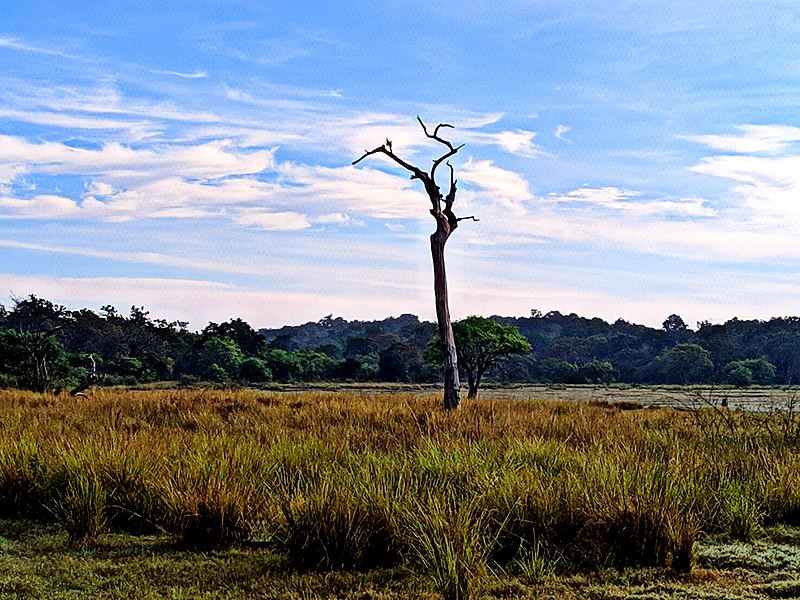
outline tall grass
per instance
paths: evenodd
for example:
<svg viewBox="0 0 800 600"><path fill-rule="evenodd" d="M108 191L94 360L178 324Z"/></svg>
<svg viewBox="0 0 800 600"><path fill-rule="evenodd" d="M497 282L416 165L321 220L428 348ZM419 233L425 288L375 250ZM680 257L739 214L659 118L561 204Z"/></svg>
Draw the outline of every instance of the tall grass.
<svg viewBox="0 0 800 600"><path fill-rule="evenodd" d="M472 402L457 414L441 414L437 398L404 394L310 392L290 394L240 391L153 391L98 390L87 400L0 390L0 515L58 521L73 545L87 544L104 531L165 532L181 545L209 547L247 542L269 543L298 568L318 570L362 569L405 564L427 573L434 587L448 598L470 598L494 568L517 570L532 579L555 569L642 566L690 570L696 539L707 532L739 539L752 539L766 523L800 523L800 475L796 429L780 414L772 428L767 414L757 420L725 411L723 424L715 423L715 410L699 416L671 410L617 411L611 407L535 401Z"/></svg>

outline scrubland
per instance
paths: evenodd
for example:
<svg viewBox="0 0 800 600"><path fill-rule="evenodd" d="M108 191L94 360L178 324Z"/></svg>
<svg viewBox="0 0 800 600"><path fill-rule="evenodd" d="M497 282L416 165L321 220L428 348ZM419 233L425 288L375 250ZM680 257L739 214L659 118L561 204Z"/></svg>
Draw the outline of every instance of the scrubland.
<svg viewBox="0 0 800 600"><path fill-rule="evenodd" d="M793 412L751 413L713 406L694 410L638 409L635 403L545 401L538 398L470 401L457 413L442 413L438 395L359 391L133 390L97 389L87 399L0 390L0 598L412 598L792 597L800 592L800 544L795 526L800 525L800 420Z"/></svg>

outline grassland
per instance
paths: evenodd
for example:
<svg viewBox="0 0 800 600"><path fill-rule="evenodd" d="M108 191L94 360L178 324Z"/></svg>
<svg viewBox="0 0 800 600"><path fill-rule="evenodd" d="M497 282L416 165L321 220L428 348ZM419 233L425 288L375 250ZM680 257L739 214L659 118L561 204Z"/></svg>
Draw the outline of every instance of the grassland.
<svg viewBox="0 0 800 600"><path fill-rule="evenodd" d="M791 411L747 412L721 407L708 389L691 395L702 409L636 408L640 402L606 391L583 403L548 400L495 390L453 415L440 412L438 395L405 391L238 391L210 390L95 390L87 399L0 390L0 598L471 598L669 598L780 598L800 596L800 468L800 419Z"/></svg>

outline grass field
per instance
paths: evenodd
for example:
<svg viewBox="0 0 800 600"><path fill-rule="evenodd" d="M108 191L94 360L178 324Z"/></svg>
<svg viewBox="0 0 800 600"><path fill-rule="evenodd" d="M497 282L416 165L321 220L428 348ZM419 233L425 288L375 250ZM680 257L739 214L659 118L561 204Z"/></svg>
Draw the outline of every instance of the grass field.
<svg viewBox="0 0 800 600"><path fill-rule="evenodd" d="M777 412L729 410L739 402L730 391L661 389L523 388L490 390L455 415L440 412L438 395L419 389L357 389L341 390L94 390L87 399L0 390L0 598L549 598L783 598L800 596L800 425L789 390L760 390L762 405L774 401Z"/></svg>

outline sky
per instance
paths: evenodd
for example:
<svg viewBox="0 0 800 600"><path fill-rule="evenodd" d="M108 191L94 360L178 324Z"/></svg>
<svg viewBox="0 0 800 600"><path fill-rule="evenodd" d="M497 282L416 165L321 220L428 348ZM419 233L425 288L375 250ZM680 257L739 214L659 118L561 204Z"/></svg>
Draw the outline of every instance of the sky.
<svg viewBox="0 0 800 600"><path fill-rule="evenodd" d="M275 327L335 316L368 321L408 313L435 319L429 237L436 226L420 183L381 155L350 163L390 138L395 154L427 171L444 148L426 137L417 121L452 124L441 134L462 148L451 160L458 185L455 213L480 219L463 221L448 242L446 253L452 316L528 316L533 309L658 326L675 312L688 324L799 315L800 302L800 9L795 0L648 0L382 1L232 0L103 1L5 0L0 29L0 305L35 294L72 309L143 306L156 318L189 321L192 330L240 316L255 327ZM438 183L447 189L448 171L442 167Z"/></svg>

